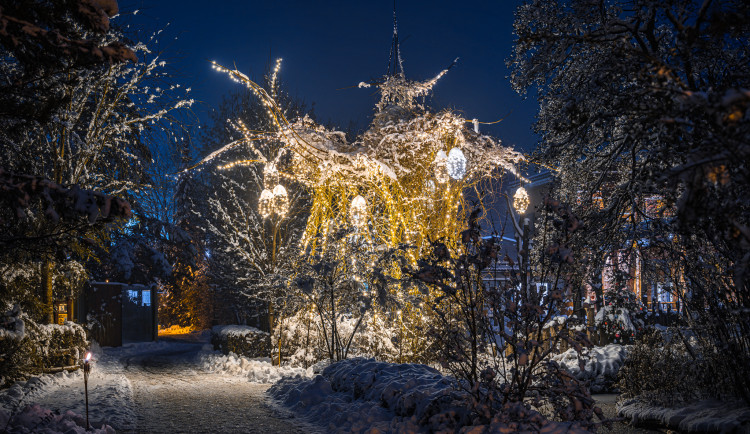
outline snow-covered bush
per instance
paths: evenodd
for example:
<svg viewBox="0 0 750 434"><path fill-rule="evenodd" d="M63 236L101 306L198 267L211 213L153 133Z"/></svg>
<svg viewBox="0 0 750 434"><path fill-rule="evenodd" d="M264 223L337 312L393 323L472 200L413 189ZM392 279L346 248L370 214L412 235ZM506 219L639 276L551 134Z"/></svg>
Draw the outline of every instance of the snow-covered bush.
<svg viewBox="0 0 750 434"><path fill-rule="evenodd" d="M278 323L273 343L274 357L278 357L278 349L281 348L282 362L287 361L293 366L309 367L318 362L329 359L319 317L306 310L302 310L291 317L285 318ZM396 361L398 357L398 349L392 339L398 333L385 315L367 313L359 326L359 332L352 334L359 319L349 314L342 314L337 317L337 329L344 335L354 335L349 353L355 357L370 357L380 361ZM281 347L275 336L281 336Z"/></svg>
<svg viewBox="0 0 750 434"><path fill-rule="evenodd" d="M46 369L72 366L77 365L88 347L88 343L85 330L79 325L68 321L64 325L50 324L37 324L17 306L0 317L0 387L9 386L14 381L36 374L42 373Z"/></svg>
<svg viewBox="0 0 750 434"><path fill-rule="evenodd" d="M599 330L603 331L608 335L609 339L615 343L626 344L632 343L644 328L644 321L637 316L634 311L626 307L614 305L607 305L598 311L595 317L595 324Z"/></svg>
<svg viewBox="0 0 750 434"><path fill-rule="evenodd" d="M537 412L529 409L519 403L496 401L497 410L489 418L478 412L472 397L454 378L444 376L434 369L420 364L392 364L366 359L356 358L335 363L325 368L321 374L312 379L283 379L269 389L269 394L283 405L311 422L322 425L328 432L354 433L377 432L544 432L582 432L581 427L573 423L550 422Z"/></svg>
<svg viewBox="0 0 750 434"><path fill-rule="evenodd" d="M620 371L620 379L617 385L625 398L638 398L642 401L660 405L670 405L676 402L690 401L710 397L719 397L729 389L725 383L727 377L716 370L721 366L713 363L713 357L722 357L718 353L706 356L702 353L695 336L686 336L686 331L674 328L661 331L655 329L649 330L630 348L628 357ZM702 372L714 371L714 375L703 375Z"/></svg>
<svg viewBox="0 0 750 434"><path fill-rule="evenodd" d="M468 228L461 232L462 243L453 250L440 241L432 242L432 251L419 260L417 271L409 271L417 285L432 289L421 293L441 294L437 298L423 297L424 303L433 312L436 319L429 327L435 359L449 372L456 377L472 396L474 410L485 424L503 415L509 405L543 408L558 420L577 422L589 427L595 414L601 419L601 410L596 408L585 385L549 358L563 342L579 351L589 343L579 327L571 327L573 317L565 318L556 314L564 308L564 288L570 284L559 277L567 274L569 264L575 261L574 252L566 247L571 237L580 236L581 223L565 204L549 199L544 202L549 217L557 221L556 228L546 233L548 239L540 259L529 265L529 246L519 246L522 270L537 269L540 276L558 276L548 292L533 284L531 273L510 272L507 280L496 287L485 287L482 272L501 257L495 238L482 238L478 221L481 209L473 210L468 217Z"/></svg>
<svg viewBox="0 0 750 434"><path fill-rule="evenodd" d="M250 358L267 357L270 355L270 337L268 333L249 326L239 325L226 325L224 326L216 326L212 328L211 342L215 350L219 350L224 354L232 353Z"/></svg>
<svg viewBox="0 0 750 434"><path fill-rule="evenodd" d="M551 358L572 374L578 380L586 383L591 391L597 393L611 391L618 378L618 374L627 357L627 347L617 344L610 344L603 347L586 348L579 352L572 348L561 354L556 355Z"/></svg>

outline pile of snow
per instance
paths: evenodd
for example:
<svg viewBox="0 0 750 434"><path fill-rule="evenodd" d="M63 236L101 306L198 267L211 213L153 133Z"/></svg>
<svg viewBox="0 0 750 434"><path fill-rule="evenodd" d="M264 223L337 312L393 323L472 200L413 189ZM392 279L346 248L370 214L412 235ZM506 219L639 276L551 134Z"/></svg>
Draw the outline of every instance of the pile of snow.
<svg viewBox="0 0 750 434"><path fill-rule="evenodd" d="M268 334L254 327L245 325L221 325L219 326L214 326L212 329L212 333L219 336L223 337L234 336L246 336L250 334Z"/></svg>
<svg viewBox="0 0 750 434"><path fill-rule="evenodd" d="M611 390L613 384L617 379L617 375L627 356L627 347L619 344L610 344L603 347L595 347L585 350L580 354L572 348L561 354L556 355L551 358L581 381L587 381L592 392L598 393Z"/></svg>
<svg viewBox="0 0 750 434"><path fill-rule="evenodd" d="M471 396L459 387L456 381L425 365L413 364L393 364L362 358L346 360L333 364L324 369L323 373L311 379L283 379L271 387L268 392L279 404L308 422L322 426L327 432L340 433L416 432L455 432L461 427L472 426ZM538 413L517 403L508 405L494 417L489 425L473 426L461 432L507 432L551 430L559 429L563 432L584 432L574 425L547 421Z"/></svg>
<svg viewBox="0 0 750 434"><path fill-rule="evenodd" d="M114 434L115 430L106 424L100 428L86 429L86 422L85 417L67 410L64 414L58 414L48 409L43 408L38 405L32 405L26 407L21 411L11 416L10 412L4 409L0 408L0 425L4 430L3 432L23 434L28 433L58 434L82 434L86 433L103 434Z"/></svg>
<svg viewBox="0 0 750 434"><path fill-rule="evenodd" d="M666 408L642 402L636 398L621 402L618 406L618 415L630 419L633 426L661 427L682 432L750 432L750 408L742 401L731 402L709 401L703 401L678 408Z"/></svg>
<svg viewBox="0 0 750 434"><path fill-rule="evenodd" d="M206 371L222 375L238 376L246 378L251 382L267 384L272 384L283 378L309 378L313 376L313 371L311 368L305 369L300 367L280 366L274 366L269 358L253 359L248 358L231 353L227 355L223 355L217 352L203 352L200 356L201 367Z"/></svg>
<svg viewBox="0 0 750 434"><path fill-rule="evenodd" d="M69 411L73 414L85 414L84 379L81 371L69 372L64 371L53 375L45 375L30 378L28 381L16 383L8 389L0 391L0 412L17 417L23 409L33 404L38 404L42 410L50 410L65 417L57 422L64 420ZM92 425L97 426L104 424L115 426L119 429L132 429L136 419L134 409L133 394L130 382L124 375L111 372L103 366L93 362L91 373L88 381L89 403L89 416ZM35 410L30 410L29 418L40 413ZM37 432L47 432L40 429ZM25 432L19 428L19 432Z"/></svg>

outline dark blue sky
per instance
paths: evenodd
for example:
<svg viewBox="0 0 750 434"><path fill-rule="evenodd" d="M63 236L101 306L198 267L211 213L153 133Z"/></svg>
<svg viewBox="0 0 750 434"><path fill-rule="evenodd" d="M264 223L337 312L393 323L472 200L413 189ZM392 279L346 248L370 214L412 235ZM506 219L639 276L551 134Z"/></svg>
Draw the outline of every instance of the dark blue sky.
<svg viewBox="0 0 750 434"><path fill-rule="evenodd" d="M178 81L192 89L193 98L204 103L194 108L204 121L207 111L218 105L223 95L240 87L225 76L211 69L208 60L214 60L227 65L235 63L244 73L260 78L269 59L284 58L280 77L292 94L314 104L318 120L346 128L352 120L365 127L376 99L371 89L348 88L385 74L392 35L392 1L288 1L284 2L163 0L155 1L119 0L123 19L142 31L164 29L158 45L173 68L179 71ZM410 79L429 79L460 56L459 63L435 86L431 107L451 107L464 113L466 117L490 122L506 117L499 125L481 129L501 139L505 144L529 151L537 140L531 129L537 105L533 97L524 100L513 91L507 78L509 74L504 62L511 55L513 11L520 1L398 1L399 32L405 72ZM137 8L138 15L129 16Z"/></svg>

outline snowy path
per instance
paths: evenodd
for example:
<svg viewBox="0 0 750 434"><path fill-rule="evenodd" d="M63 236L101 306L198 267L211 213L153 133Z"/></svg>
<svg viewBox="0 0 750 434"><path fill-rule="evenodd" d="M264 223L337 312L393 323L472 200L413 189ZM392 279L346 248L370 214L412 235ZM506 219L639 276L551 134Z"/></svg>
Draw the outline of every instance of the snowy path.
<svg viewBox="0 0 750 434"><path fill-rule="evenodd" d="M136 413L135 429L118 429L118 432L161 433L269 433L281 432L291 434L304 432L265 405L265 392L270 385L252 383L243 378L207 373L201 370L199 364L199 353L205 342L182 342L164 346L155 346L153 350L122 357L123 373L130 381Z"/></svg>

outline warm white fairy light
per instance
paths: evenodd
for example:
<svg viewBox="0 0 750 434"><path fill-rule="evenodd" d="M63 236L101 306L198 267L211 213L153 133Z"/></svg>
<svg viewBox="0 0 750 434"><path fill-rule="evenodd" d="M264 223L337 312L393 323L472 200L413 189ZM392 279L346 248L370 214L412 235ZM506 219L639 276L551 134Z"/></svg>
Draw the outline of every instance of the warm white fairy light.
<svg viewBox="0 0 750 434"><path fill-rule="evenodd" d="M452 148L448 154L447 159L446 166L448 175L455 180L461 180L466 174L466 159L462 151L458 148Z"/></svg>
<svg viewBox="0 0 750 434"><path fill-rule="evenodd" d="M369 227L364 235L374 244L394 246L405 242L420 247L427 243L428 236L456 237L462 217L463 192L484 177L493 176L497 167L517 174L514 166L524 159L521 154L501 146L497 140L478 133L473 122L446 110L432 114L424 108L421 98L428 94L447 69L431 80L418 82L408 80L401 74L384 78L382 82L375 84L381 96L371 127L353 143L348 142L344 133L327 129L306 116L290 121L275 100L280 60L269 75L269 88L261 87L239 71L213 63L214 68L225 73L251 90L262 102L273 125L271 131L254 131L239 121L231 123L242 138L209 155L199 165L212 161L225 151L240 145L248 146L254 159L225 164L226 169L245 164L263 164L264 186L269 192L261 195L259 210L264 217L279 214L275 206L273 191L281 179L302 185L310 191L311 203L307 225L299 244L303 249L312 244L313 253L330 230L331 222L349 221L357 227ZM369 192L361 210L358 204L352 216L352 204L344 202L364 191ZM268 156L267 143L282 143L277 154ZM279 167L280 155L285 152L284 167ZM409 253L415 261L420 251L414 250Z"/></svg>

